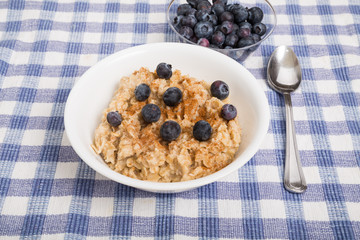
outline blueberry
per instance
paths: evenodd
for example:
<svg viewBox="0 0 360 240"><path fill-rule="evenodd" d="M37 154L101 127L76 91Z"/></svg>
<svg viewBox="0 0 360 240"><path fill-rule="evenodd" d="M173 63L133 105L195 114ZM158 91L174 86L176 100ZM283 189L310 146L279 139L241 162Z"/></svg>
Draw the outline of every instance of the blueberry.
<svg viewBox="0 0 360 240"><path fill-rule="evenodd" d="M218 17L214 14L210 14L209 16L209 20L207 20L213 24L213 26L216 26L218 22Z"/></svg>
<svg viewBox="0 0 360 240"><path fill-rule="evenodd" d="M178 6L177 11L177 15L185 15L188 10L192 8L189 4L182 4Z"/></svg>
<svg viewBox="0 0 360 240"><path fill-rule="evenodd" d="M233 30L233 23L229 21L225 21L223 22L222 22L219 28L220 31L226 35L231 33Z"/></svg>
<svg viewBox="0 0 360 240"><path fill-rule="evenodd" d="M203 21L209 21L210 19L210 14L205 11L201 10L197 11L196 11L195 15L196 19L200 22Z"/></svg>
<svg viewBox="0 0 360 240"><path fill-rule="evenodd" d="M240 15L237 18L239 19L244 17L244 15L248 15L246 8L245 8L239 4L237 3L233 4L229 4L227 6L226 4L225 11L228 11L235 15ZM246 18L245 19L246 21Z"/></svg>
<svg viewBox="0 0 360 240"><path fill-rule="evenodd" d="M225 39L225 46L230 47L235 47L239 39L239 37L234 33L227 35Z"/></svg>
<svg viewBox="0 0 360 240"><path fill-rule="evenodd" d="M263 18L263 11L258 7L253 7L248 10L248 19L247 19L249 23L253 24L261 22Z"/></svg>
<svg viewBox="0 0 360 240"><path fill-rule="evenodd" d="M242 22L238 24L239 28L247 28L251 30L252 29L252 25L248 22Z"/></svg>
<svg viewBox="0 0 360 240"><path fill-rule="evenodd" d="M190 15L195 16L195 13L198 11L194 8L190 8L190 9L186 11L185 16L186 16Z"/></svg>
<svg viewBox="0 0 360 240"><path fill-rule="evenodd" d="M205 11L210 14L211 12L211 6L210 2L206 1L200 1L202 2L198 2L197 6L197 10L201 10Z"/></svg>
<svg viewBox="0 0 360 240"><path fill-rule="evenodd" d="M233 22L234 20L234 16L231 12L227 11L223 12L219 17L219 21L221 22L228 21Z"/></svg>
<svg viewBox="0 0 360 240"><path fill-rule="evenodd" d="M238 24L234 23L233 24L233 32L231 32L237 34L238 30L240 29Z"/></svg>
<svg viewBox="0 0 360 240"><path fill-rule="evenodd" d="M182 97L182 93L180 89L176 87L171 87L167 89L163 95L163 99L164 103L168 106L177 106L181 101Z"/></svg>
<svg viewBox="0 0 360 240"><path fill-rule="evenodd" d="M261 39L261 37L257 34L252 34L251 37L253 38L254 42L255 43L259 42Z"/></svg>
<svg viewBox="0 0 360 240"><path fill-rule="evenodd" d="M240 5L238 4L226 4L225 7L225 11L227 11L232 12L234 8L236 8L237 5Z"/></svg>
<svg viewBox="0 0 360 240"><path fill-rule="evenodd" d="M229 89L228 85L224 82L220 80L217 80L212 83L210 88L212 96L217 98L221 100L226 99L229 95Z"/></svg>
<svg viewBox="0 0 360 240"><path fill-rule="evenodd" d="M121 113L120 115L118 111L112 111L107 114L107 121L111 126L116 127L120 125L122 121L122 118Z"/></svg>
<svg viewBox="0 0 360 240"><path fill-rule="evenodd" d="M182 18L185 16L181 15L179 16L175 16L173 20L173 25L176 30L177 30L178 32L181 27L181 23L180 23Z"/></svg>
<svg viewBox="0 0 360 240"><path fill-rule="evenodd" d="M251 34L251 30L248 28L242 27L241 26L237 32L237 34L240 39L243 38L249 37Z"/></svg>
<svg viewBox="0 0 360 240"><path fill-rule="evenodd" d="M184 16L181 20L180 22L182 26L187 26L191 28L192 28L196 25L197 21L196 17L192 15L186 15L188 16Z"/></svg>
<svg viewBox="0 0 360 240"><path fill-rule="evenodd" d="M212 0L213 4L222 3L225 7L227 4L228 0L213 0L213 2Z"/></svg>
<svg viewBox="0 0 360 240"><path fill-rule="evenodd" d="M240 23L248 19L248 15L249 15L248 11L242 6L240 5L234 9L233 12L234 16L234 20L236 23Z"/></svg>
<svg viewBox="0 0 360 240"><path fill-rule="evenodd" d="M181 19L185 16L183 15L177 15L179 16L175 16L173 20L173 24L176 25L181 24Z"/></svg>
<svg viewBox="0 0 360 240"><path fill-rule="evenodd" d="M147 104L142 108L141 113L144 121L148 123L155 122L159 120L161 115L161 111L159 107L157 105L153 104Z"/></svg>
<svg viewBox="0 0 360 240"><path fill-rule="evenodd" d="M206 47L209 47L210 43L209 43L208 39L204 38L200 38L197 43L198 45Z"/></svg>
<svg viewBox="0 0 360 240"><path fill-rule="evenodd" d="M178 32L179 32L180 35L187 39L190 39L194 34L193 29L191 27L187 26L181 26Z"/></svg>
<svg viewBox="0 0 360 240"><path fill-rule="evenodd" d="M194 8L196 8L198 1L199 0L186 0L188 3L190 5Z"/></svg>
<svg viewBox="0 0 360 240"><path fill-rule="evenodd" d="M194 34L189 40L194 43L197 43L198 39Z"/></svg>
<svg viewBox="0 0 360 240"><path fill-rule="evenodd" d="M242 22L240 23L239 24L239 28L247 28L251 30L252 29L252 25L250 23L246 22Z"/></svg>
<svg viewBox="0 0 360 240"><path fill-rule="evenodd" d="M135 88L135 98L139 101L144 101L149 97L151 92L150 88L147 84L143 83L139 85Z"/></svg>
<svg viewBox="0 0 360 240"><path fill-rule="evenodd" d="M209 48L218 49L220 49L220 47L216 45L212 44L211 45L210 43Z"/></svg>
<svg viewBox="0 0 360 240"><path fill-rule="evenodd" d="M251 45L255 43L253 38L250 36L243 38L239 40L238 44L238 48L246 47L247 46Z"/></svg>
<svg viewBox="0 0 360 240"><path fill-rule="evenodd" d="M221 109L221 114L222 118L224 118L226 120L230 120L234 119L237 115L237 111L235 107L231 104L224 104Z"/></svg>
<svg viewBox="0 0 360 240"><path fill-rule="evenodd" d="M239 23L239 30L237 32L238 37L241 38L245 38L250 36L251 35L252 25L250 23L246 22L243 22Z"/></svg>
<svg viewBox="0 0 360 240"><path fill-rule="evenodd" d="M224 6L221 2L219 3L216 2L211 8L211 12L218 16L224 12L225 11Z"/></svg>
<svg viewBox="0 0 360 240"><path fill-rule="evenodd" d="M167 120L169 121L164 122L161 127L160 130L160 135L162 139L169 142L177 139L179 136L181 132L181 128L179 124L176 122L171 120Z"/></svg>
<svg viewBox="0 0 360 240"><path fill-rule="evenodd" d="M159 78L170 79L172 75L172 65L165 63L161 63L157 65L156 72Z"/></svg>
<svg viewBox="0 0 360 240"><path fill-rule="evenodd" d="M253 32L261 36L263 36L266 32L266 26L262 23L257 23L253 25Z"/></svg>
<svg viewBox="0 0 360 240"><path fill-rule="evenodd" d="M196 122L193 128L193 135L196 140L201 141L206 141L209 139L210 139L212 133L212 129L210 125L207 121L203 120L199 120L201 121Z"/></svg>
<svg viewBox="0 0 360 240"><path fill-rule="evenodd" d="M220 47L225 41L225 37L224 33L220 31L216 31L212 36L211 39L211 43Z"/></svg>
<svg viewBox="0 0 360 240"><path fill-rule="evenodd" d="M210 38L212 35L214 30L213 26L210 22L206 22L202 21L203 22L198 22L195 26L194 30L195 34L198 38L205 38L210 39Z"/></svg>
<svg viewBox="0 0 360 240"><path fill-rule="evenodd" d="M226 3L223 2L225 1L219 0L212 0L212 5L216 5L219 4L224 6L225 8Z"/></svg>

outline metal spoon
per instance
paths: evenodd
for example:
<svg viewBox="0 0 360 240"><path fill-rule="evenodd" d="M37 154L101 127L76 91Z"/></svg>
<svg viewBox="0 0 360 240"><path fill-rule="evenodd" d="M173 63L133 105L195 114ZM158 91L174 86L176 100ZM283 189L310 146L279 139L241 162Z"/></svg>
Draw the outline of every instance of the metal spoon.
<svg viewBox="0 0 360 240"><path fill-rule="evenodd" d="M300 160L295 134L291 98L290 93L299 87L301 80L301 69L297 58L292 49L286 46L279 46L272 54L268 63L267 72L267 76L268 84L276 91L283 94L285 99L286 117L286 152L285 165L284 184L286 189L291 192L298 193L303 193L307 188L307 187Z"/></svg>

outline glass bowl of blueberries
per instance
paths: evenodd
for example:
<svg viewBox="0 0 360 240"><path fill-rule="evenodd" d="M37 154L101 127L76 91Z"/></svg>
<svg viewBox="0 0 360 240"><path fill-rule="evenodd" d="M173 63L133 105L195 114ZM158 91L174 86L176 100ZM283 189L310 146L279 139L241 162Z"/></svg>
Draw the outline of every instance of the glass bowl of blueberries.
<svg viewBox="0 0 360 240"><path fill-rule="evenodd" d="M195 44L213 49L222 53L240 62L242 62L256 50L260 45L264 41L271 35L275 28L277 20L275 11L268 0L239 0L235 1L229 0L172 0L169 5L167 11L167 20L171 28L176 34L179 40L184 43Z"/></svg>

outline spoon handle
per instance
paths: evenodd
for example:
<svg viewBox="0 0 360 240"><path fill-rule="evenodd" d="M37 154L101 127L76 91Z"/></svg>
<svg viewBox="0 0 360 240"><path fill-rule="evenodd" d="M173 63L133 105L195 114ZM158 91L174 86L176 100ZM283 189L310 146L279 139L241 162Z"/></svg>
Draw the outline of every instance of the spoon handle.
<svg viewBox="0 0 360 240"><path fill-rule="evenodd" d="M307 185L305 179L302 168L299 155L296 139L295 132L293 117L292 105L290 93L285 93L284 96L285 100L286 116L286 152L285 165L284 184L286 189L291 192L296 193L303 193L307 189Z"/></svg>

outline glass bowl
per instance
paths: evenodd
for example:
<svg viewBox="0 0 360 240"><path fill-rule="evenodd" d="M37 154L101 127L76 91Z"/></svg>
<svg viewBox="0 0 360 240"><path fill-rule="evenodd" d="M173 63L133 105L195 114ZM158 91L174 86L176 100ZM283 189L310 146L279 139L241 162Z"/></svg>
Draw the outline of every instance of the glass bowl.
<svg viewBox="0 0 360 240"><path fill-rule="evenodd" d="M255 6L261 8L264 14L264 19L263 17L262 23L266 25L267 29L265 34L262 36L261 40L252 45L247 46L242 48L224 49L213 48L209 47L210 48L217 51L222 53L240 62L242 62L248 58L260 45L263 42L271 35L274 30L276 26L277 22L276 14L274 9L268 0L251 0L233 1L229 0L228 4L234 3L238 3L245 7L250 8ZM173 20L176 15L177 9L180 4L188 3L184 0L172 0L168 6L167 11L167 21L170 27L175 33L180 42L185 43L196 45L198 44L187 39L179 34L176 29L173 23Z"/></svg>

